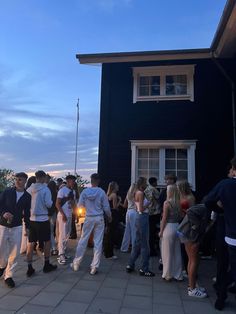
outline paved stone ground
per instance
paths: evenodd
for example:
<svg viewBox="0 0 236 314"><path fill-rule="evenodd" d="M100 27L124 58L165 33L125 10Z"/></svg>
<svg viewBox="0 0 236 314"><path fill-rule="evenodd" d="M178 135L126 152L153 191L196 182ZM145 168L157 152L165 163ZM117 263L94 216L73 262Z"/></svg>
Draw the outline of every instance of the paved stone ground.
<svg viewBox="0 0 236 314"><path fill-rule="evenodd" d="M157 268L158 264L157 258L152 258L151 263L152 269L158 274L153 278L148 278L140 277L137 273L127 274L124 270L129 254L124 254L117 252L119 259L115 261L107 260L103 258L100 270L98 274L94 276L89 275L89 265L92 253L92 249L88 249L80 270L79 272L73 272L68 265L64 266L59 265L58 270L49 274L44 274L42 271L43 256L35 256L35 261L34 266L37 272L34 277L28 279L25 274L26 270L25 256L21 257L15 276L16 287L12 289L7 288L1 278L0 283L0 314L20 313L30 314L49 313L66 314L77 313L81 314L85 313L90 314L102 313L121 314L209 314L218 313L213 306L215 298L215 294L211 285L211 279L214 274L215 268L215 261L203 261L201 264L199 283L208 288L209 298L200 300L188 297L186 293L187 282L178 283L174 282L169 283L165 282L161 279L161 275ZM226 309L220 313L236 314L236 300L232 294L228 300ZM70 253L73 254L76 240L70 240Z"/></svg>

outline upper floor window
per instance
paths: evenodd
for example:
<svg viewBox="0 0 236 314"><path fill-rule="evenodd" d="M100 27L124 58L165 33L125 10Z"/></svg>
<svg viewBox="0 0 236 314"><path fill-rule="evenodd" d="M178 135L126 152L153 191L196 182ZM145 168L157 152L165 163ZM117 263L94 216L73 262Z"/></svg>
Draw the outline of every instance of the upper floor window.
<svg viewBox="0 0 236 314"><path fill-rule="evenodd" d="M193 74L194 76L194 65L179 65L177 66L164 66L142 67L134 67L133 70L134 81L133 100L134 103L138 101L152 101L169 100L171 99L176 100L181 99L181 100L185 99L193 101L194 99Z"/></svg>

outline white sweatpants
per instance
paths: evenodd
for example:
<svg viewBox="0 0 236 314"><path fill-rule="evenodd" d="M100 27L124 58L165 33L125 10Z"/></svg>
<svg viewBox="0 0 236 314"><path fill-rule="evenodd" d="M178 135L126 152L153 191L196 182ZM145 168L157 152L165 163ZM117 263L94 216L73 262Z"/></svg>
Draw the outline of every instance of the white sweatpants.
<svg viewBox="0 0 236 314"><path fill-rule="evenodd" d="M20 252L21 243L22 235L22 226L19 226L11 228L5 227L1 225L0 226L0 268L5 268L6 266L4 277L5 281L8 278L12 278L13 276L14 270L17 264L17 257L19 256Z"/></svg>
<svg viewBox="0 0 236 314"><path fill-rule="evenodd" d="M161 242L161 253L163 265L163 271L162 278L168 279L173 278L178 279L176 280L181 279L182 275L182 265L181 250L180 241L177 235L177 229L179 224L177 223L167 223L164 230L163 235Z"/></svg>
<svg viewBox="0 0 236 314"><path fill-rule="evenodd" d="M95 216L91 217L86 217L84 222L81 236L77 246L75 257L73 263L78 264L80 264L83 258L84 254L86 250L88 241L91 234L93 232L94 249L93 250L94 253L93 258L91 265L91 268L97 268L99 267L101 258L103 245L104 227L104 220L103 216Z"/></svg>
<svg viewBox="0 0 236 314"><path fill-rule="evenodd" d="M59 255L65 254L68 240L69 240L71 230L72 218L73 217L67 217L67 221L65 223L62 218L62 215L59 213L58 212L57 219L58 225L57 223L58 231L58 247Z"/></svg>

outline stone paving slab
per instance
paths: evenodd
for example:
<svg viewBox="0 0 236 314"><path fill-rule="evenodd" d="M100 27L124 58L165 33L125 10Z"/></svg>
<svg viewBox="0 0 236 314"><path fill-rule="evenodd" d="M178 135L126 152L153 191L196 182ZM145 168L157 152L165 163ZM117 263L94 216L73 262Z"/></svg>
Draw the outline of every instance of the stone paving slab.
<svg viewBox="0 0 236 314"><path fill-rule="evenodd" d="M124 254L117 251L118 260L108 260L102 257L101 266L97 275L91 276L89 273L92 254L92 250L88 249L80 269L78 272L73 272L70 268L69 264L65 265L59 265L57 270L49 274L42 273L43 263L43 258L40 254L34 256L34 266L36 270L36 274L31 278L26 277L26 271L27 265L25 261L25 255L20 258L16 273L14 278L16 282L16 288L10 289L6 287L3 280L0 280L0 314L16 313L23 314L37 314L58 313L68 314L72 313L87 314L187 314L231 314L236 313L236 301L234 295L230 294L227 302L227 306L224 311L219 312L214 309L215 295L211 279L215 273L215 261L207 261L201 262L199 276L199 283L207 288L210 297L205 299L190 298L187 294L187 282L166 282L162 280L160 271L158 271L158 258L151 258L151 269L156 272L156 277L152 278L140 277L137 271L131 274L125 273L125 268L130 254ZM69 253L73 256L76 240L70 241L70 248ZM57 263L56 257L52 257L52 262Z"/></svg>

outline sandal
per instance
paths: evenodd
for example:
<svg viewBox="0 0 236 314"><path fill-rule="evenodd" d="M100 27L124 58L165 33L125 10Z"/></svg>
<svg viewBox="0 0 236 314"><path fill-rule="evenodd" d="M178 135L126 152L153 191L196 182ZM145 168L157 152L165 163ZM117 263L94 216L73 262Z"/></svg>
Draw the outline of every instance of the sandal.
<svg viewBox="0 0 236 314"><path fill-rule="evenodd" d="M139 271L140 276L150 277L154 277L155 275L156 274L150 271L146 271L146 272L141 269Z"/></svg>

